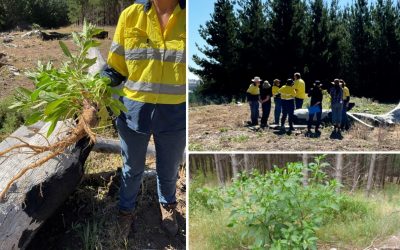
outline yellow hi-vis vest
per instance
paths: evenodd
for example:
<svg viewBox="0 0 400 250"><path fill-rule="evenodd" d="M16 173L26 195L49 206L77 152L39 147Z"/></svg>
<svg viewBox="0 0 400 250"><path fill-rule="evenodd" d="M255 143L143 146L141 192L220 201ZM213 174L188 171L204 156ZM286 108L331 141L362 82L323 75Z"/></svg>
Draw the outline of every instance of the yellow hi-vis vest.
<svg viewBox="0 0 400 250"><path fill-rule="evenodd" d="M186 10L177 5L170 18L163 34L162 33L157 14L150 1L144 1L142 0L135 3L123 11L119 19L107 61L108 65L127 78L123 91L129 99L140 102L156 104L178 104L186 102Z"/></svg>

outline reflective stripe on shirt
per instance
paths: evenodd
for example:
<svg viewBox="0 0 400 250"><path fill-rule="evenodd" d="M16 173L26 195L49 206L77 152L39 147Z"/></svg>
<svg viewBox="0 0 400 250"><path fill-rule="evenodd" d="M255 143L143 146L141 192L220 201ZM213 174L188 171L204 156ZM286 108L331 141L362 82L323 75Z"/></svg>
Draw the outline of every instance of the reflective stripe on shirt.
<svg viewBox="0 0 400 250"><path fill-rule="evenodd" d="M157 93L161 94L180 95L184 95L186 92L186 85L168 84L153 83L145 82L136 82L129 80L125 82L125 87L129 88L131 90L143 92Z"/></svg>

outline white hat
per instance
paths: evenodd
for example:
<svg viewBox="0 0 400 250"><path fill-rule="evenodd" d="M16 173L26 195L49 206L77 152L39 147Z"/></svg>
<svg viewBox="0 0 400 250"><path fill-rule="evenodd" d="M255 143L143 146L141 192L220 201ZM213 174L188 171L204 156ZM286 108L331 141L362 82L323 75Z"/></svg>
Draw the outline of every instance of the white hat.
<svg viewBox="0 0 400 250"><path fill-rule="evenodd" d="M259 77L258 76L254 77L254 79L252 79L252 82L260 82L263 80Z"/></svg>

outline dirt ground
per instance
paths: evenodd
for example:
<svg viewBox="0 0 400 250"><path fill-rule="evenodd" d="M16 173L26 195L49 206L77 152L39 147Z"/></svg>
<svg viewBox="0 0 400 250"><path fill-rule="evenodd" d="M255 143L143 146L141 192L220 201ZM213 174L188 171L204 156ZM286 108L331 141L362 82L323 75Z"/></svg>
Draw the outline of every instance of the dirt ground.
<svg viewBox="0 0 400 250"><path fill-rule="evenodd" d="M178 216L179 232L176 237L169 237L160 227L160 214L157 195L155 178L144 178L140 194L138 198L138 204L136 218L127 242L119 238L116 221L120 173L120 167L121 161L119 156L96 153L92 152L87 162L87 172L81 185L42 227L29 246L28 250L73 249L103 249L108 250L131 249L186 249L186 195L185 172L182 168L177 185ZM147 159L148 170L154 169L154 159Z"/></svg>
<svg viewBox="0 0 400 250"><path fill-rule="evenodd" d="M297 130L290 134L282 134L278 131L267 129L262 129L255 131L251 130L244 125L250 119L249 108L247 104L226 104L224 105L213 105L190 107L189 112L189 149L192 151L394 151L400 149L400 126L387 128L376 128L371 130L361 125L355 124L349 131L342 133L342 139L331 139L333 129L329 126L323 128L320 135L314 135L310 137L305 136L305 130ZM272 113L271 113L269 122L272 123Z"/></svg>
<svg viewBox="0 0 400 250"><path fill-rule="evenodd" d="M0 99L1 99L12 94L17 87L21 86L29 88L33 88L33 84L26 77L23 73L36 67L38 61L45 63L52 61L55 65L59 65L65 58L57 40L47 41L43 41L39 38L35 37L30 37L22 38L21 36L27 33L28 31L20 32L0 33ZM102 43L100 47L103 57L106 57L112 41L115 27L99 27L109 32L109 39L99 40ZM82 28L79 26L71 26L54 30L42 30L45 32L71 33L73 31L79 32ZM71 39L67 40L63 40L72 51L76 50ZM4 43L4 38L11 38L11 42Z"/></svg>

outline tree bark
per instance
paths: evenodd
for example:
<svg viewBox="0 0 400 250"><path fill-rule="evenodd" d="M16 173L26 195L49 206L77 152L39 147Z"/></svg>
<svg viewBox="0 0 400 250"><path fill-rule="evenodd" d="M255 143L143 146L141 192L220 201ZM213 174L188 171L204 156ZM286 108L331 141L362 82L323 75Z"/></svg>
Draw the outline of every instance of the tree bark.
<svg viewBox="0 0 400 250"><path fill-rule="evenodd" d="M356 156L355 164L353 170L353 182L351 192L354 192L356 189L358 185L359 177L360 179L359 168L359 160L360 156L358 153Z"/></svg>
<svg viewBox="0 0 400 250"><path fill-rule="evenodd" d="M223 169L222 168L220 159L220 155L216 154L214 154L214 160L217 176L218 180L220 185L223 186L225 182L224 177Z"/></svg>
<svg viewBox="0 0 400 250"><path fill-rule="evenodd" d="M239 172L238 167L238 163L237 159L236 154L230 154L231 158L231 162L232 168L233 178L236 178L238 176Z"/></svg>
<svg viewBox="0 0 400 250"><path fill-rule="evenodd" d="M376 161L376 154L372 154L370 164L368 175L368 179L366 189L366 196L368 197L370 194L372 188L373 182L373 177Z"/></svg>
<svg viewBox="0 0 400 250"><path fill-rule="evenodd" d="M251 168L249 164L249 156L248 154L244 154L244 162L245 170L248 172L252 171L251 170Z"/></svg>
<svg viewBox="0 0 400 250"><path fill-rule="evenodd" d="M339 185L336 190L337 193L340 193L340 186L342 183L342 176L343 158L343 154L337 154L336 157L336 179L339 184Z"/></svg>

